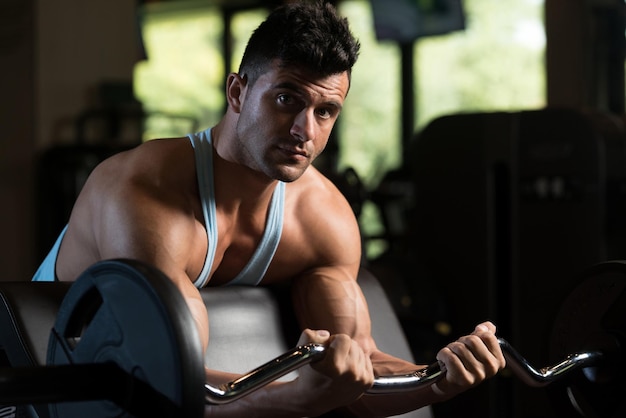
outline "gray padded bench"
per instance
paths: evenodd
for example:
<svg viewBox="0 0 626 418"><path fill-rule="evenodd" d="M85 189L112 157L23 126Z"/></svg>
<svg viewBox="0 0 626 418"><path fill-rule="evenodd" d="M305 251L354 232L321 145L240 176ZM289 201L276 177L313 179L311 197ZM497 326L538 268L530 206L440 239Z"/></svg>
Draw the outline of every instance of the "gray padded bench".
<svg viewBox="0 0 626 418"><path fill-rule="evenodd" d="M295 322L288 288L246 287L202 288L201 293L209 314L211 330L211 340L206 356L207 365L212 368L237 373L244 373L293 348L296 344L300 332ZM0 366L19 367L45 364L49 333L54 323L57 310L70 284L66 283L0 282L0 361L5 363ZM372 332L380 349L396 356L409 360L413 358L409 346L392 308L380 284L368 271L361 270L358 280L366 296L372 318ZM48 418L47 406L43 405L20 406L18 416ZM416 418L432 418L432 409L428 407L402 416ZM0 406L1 411L12 406Z"/></svg>

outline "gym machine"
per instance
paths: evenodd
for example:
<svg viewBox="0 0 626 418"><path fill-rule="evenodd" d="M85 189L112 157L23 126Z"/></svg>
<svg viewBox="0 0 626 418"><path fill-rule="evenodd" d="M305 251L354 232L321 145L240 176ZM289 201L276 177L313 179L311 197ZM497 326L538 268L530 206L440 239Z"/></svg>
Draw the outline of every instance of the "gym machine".
<svg viewBox="0 0 626 418"><path fill-rule="evenodd" d="M130 260L109 260L94 264L72 284L47 283L64 287L66 291L50 332L45 366L4 368L0 372L0 404L48 403L50 417L174 416L201 417L205 404L222 404L232 402L324 355L324 346L317 344L299 346L230 382L215 386L204 381L204 361L193 320L182 297L171 281L159 271L145 264ZM553 328L553 356L558 359L553 366L536 369L502 338L500 344L507 359L508 369L524 382L533 387L560 385L562 389L554 398L569 400L569 410L581 416L624 417L623 348L626 334L626 262L606 262L591 269L562 306ZM368 393L377 394L410 390L436 381L444 374L436 363L412 374L397 376L378 376ZM0 293L5 306L10 302L4 293Z"/></svg>

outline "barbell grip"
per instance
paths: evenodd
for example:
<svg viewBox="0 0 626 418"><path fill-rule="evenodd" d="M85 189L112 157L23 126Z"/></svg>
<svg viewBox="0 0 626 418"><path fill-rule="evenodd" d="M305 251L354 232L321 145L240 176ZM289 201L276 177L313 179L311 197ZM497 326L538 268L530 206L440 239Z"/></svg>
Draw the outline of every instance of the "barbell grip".
<svg viewBox="0 0 626 418"><path fill-rule="evenodd" d="M205 400L207 404L223 404L232 402L301 367L306 364L320 359L324 355L325 349L324 345L311 343L303 346L299 346L235 380L215 387L205 383ZM507 367L523 382L532 387L543 387L561 378L572 371L597 364L602 357L602 353L597 351L576 353L568 355L565 359L555 365L542 368L537 370L504 339L499 337L498 341L507 362ZM408 374L383 376L376 377L373 386L366 392L370 394L396 393L414 390L434 383L443 377L444 373L438 363L434 363L426 367Z"/></svg>
<svg viewBox="0 0 626 418"><path fill-rule="evenodd" d="M295 347L292 351L284 354L230 382L215 387L205 382L205 402L208 404L223 404L232 402L301 367L313 361L321 359L325 352L325 346L321 344L312 343Z"/></svg>
<svg viewBox="0 0 626 418"><path fill-rule="evenodd" d="M573 371L598 364L602 356L602 352L594 351L569 354L561 361L554 365L536 369L503 338L497 339L507 363L507 368L526 385L533 387L543 387L563 377ZM373 387L367 392L372 394L395 393L411 390L433 383L443 376L441 369L437 362L425 368L404 376L384 376L376 378Z"/></svg>

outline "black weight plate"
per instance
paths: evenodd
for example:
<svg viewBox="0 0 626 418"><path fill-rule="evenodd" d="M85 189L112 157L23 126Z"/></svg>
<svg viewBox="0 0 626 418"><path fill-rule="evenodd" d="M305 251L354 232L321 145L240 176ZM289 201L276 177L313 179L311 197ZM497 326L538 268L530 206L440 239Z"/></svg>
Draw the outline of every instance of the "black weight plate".
<svg viewBox="0 0 626 418"><path fill-rule="evenodd" d="M128 382L105 382L112 393L132 392L123 403L103 392L103 400L50 404L51 417L75 418L148 416L161 405L175 406L176 416L187 417L202 417L204 405L204 376L203 357L195 323L182 296L173 283L159 271L142 263L129 260L111 260L97 263L84 272L71 287L63 301L50 336L47 361L49 365L72 364L114 363L130 375L154 389L156 393L141 389L147 385L135 384L127 389Z"/></svg>
<svg viewBox="0 0 626 418"><path fill-rule="evenodd" d="M586 273L583 280L565 300L554 323L551 339L551 357L554 362L564 359L566 355L577 352L601 351L604 355L600 366L577 371L561 382L557 382L549 387L548 394L555 404L560 417L626 417L626 381L623 377L626 372L623 347L626 342L626 263L619 261L613 261L599 264Z"/></svg>

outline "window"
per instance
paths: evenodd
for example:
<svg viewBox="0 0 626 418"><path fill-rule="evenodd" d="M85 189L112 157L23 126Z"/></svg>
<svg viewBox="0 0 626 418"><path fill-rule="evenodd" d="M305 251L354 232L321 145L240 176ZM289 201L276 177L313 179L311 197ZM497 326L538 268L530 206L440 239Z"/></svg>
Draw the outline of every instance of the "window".
<svg viewBox="0 0 626 418"><path fill-rule="evenodd" d="M200 127L209 126L217 121L223 110L223 98L224 60L221 54L220 41L223 28L219 11L213 7L200 6L195 3L147 3L141 13L142 34L148 59L137 64L134 75L134 86L135 94L142 103L146 112L150 115L147 119L143 136L144 140L160 137L177 136L186 134L196 125Z"/></svg>
<svg viewBox="0 0 626 418"><path fill-rule="evenodd" d="M542 0L519 0L515 2L503 2L499 0L465 0L463 4L466 18L465 30L421 39L414 46L416 130L424 127L436 117L458 112L531 109L546 106L544 58L545 44ZM350 19L353 30L362 42L362 55L354 70L352 87L340 123L340 165L354 167L369 189L375 188L385 173L401 165L401 53L397 44L390 41L376 41L372 12L368 2L353 0L341 2L340 11ZM366 204L360 219L365 236L377 236L383 232L378 209L371 204ZM370 240L366 248L368 257L372 258L384 251L386 242Z"/></svg>

